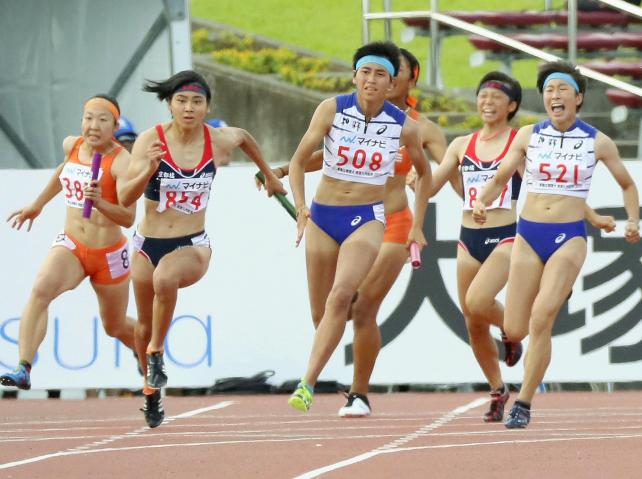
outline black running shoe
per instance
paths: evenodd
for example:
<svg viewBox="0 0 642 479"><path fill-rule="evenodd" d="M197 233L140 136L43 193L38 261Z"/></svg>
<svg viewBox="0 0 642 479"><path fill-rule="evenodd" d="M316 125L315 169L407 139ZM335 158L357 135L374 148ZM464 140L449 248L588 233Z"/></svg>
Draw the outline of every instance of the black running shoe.
<svg viewBox="0 0 642 479"><path fill-rule="evenodd" d="M151 429L159 426L163 422L165 415L163 407L160 388L150 395L145 395L145 406L140 409L144 414L145 420L147 424Z"/></svg>
<svg viewBox="0 0 642 479"><path fill-rule="evenodd" d="M530 410L516 403L513 406L505 423L505 427L510 429L519 428L526 428L530 421Z"/></svg>
<svg viewBox="0 0 642 479"><path fill-rule="evenodd" d="M505 384L501 390L494 390L490 392L491 400L489 410L485 413L483 418L484 422L499 422L503 420L505 405L510 396L508 387Z"/></svg>
<svg viewBox="0 0 642 479"><path fill-rule="evenodd" d="M168 380L165 368L162 352L155 352L146 355L147 367L147 374L146 381L149 387L156 389L166 386Z"/></svg>
<svg viewBox="0 0 642 479"><path fill-rule="evenodd" d="M523 352L523 348L520 342L509 342L504 332L502 330L501 339L505 350L504 361L507 366L511 367L515 365L519 361L521 357Z"/></svg>

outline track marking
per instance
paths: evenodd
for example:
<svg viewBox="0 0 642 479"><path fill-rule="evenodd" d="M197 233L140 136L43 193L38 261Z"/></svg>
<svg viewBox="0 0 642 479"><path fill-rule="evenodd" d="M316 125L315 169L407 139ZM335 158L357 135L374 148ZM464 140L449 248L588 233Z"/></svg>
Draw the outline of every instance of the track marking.
<svg viewBox="0 0 642 479"><path fill-rule="evenodd" d="M476 408L489 401L489 398L479 398L467 404L456 408L427 425L410 434L409 434L378 448L363 454L326 466L310 471L296 477L295 479L311 479L326 473L364 461L381 454L399 450L398 446L417 438L428 434L435 429L446 424L467 411Z"/></svg>
<svg viewBox="0 0 642 479"><path fill-rule="evenodd" d="M101 451L90 448L108 444L121 439L133 437L141 434L149 429L146 425L130 432L113 435L102 440L60 451L43 455L16 461L0 464L0 469L6 469L10 468L42 461L58 457ZM227 407L235 403L232 401L222 401L211 406L190 411L165 419L163 424L171 422L175 420L194 416L206 412Z"/></svg>

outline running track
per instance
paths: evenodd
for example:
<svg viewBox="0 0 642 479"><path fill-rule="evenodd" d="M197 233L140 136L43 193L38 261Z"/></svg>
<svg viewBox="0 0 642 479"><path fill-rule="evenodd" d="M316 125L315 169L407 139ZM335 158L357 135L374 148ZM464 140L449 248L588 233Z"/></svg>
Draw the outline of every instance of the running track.
<svg viewBox="0 0 642 479"><path fill-rule="evenodd" d="M563 393L538 394L532 423L527 430L509 431L500 424L485 425L480 418L487 406L485 394L411 393L371 395L375 416L367 419L339 419L335 413L345 400L339 395L316 395L312 411L306 415L288 409L285 395L170 397L163 399L168 419L156 430L147 429L138 408L142 406L142 398L120 398L73 400L0 400L0 478L256 478L394 478L572 478L642 478L642 392L594 393Z"/></svg>

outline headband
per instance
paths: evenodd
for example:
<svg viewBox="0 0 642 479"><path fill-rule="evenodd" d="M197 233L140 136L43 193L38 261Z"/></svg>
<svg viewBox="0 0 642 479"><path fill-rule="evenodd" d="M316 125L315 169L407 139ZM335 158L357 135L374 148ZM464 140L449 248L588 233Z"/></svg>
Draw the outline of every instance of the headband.
<svg viewBox="0 0 642 479"><path fill-rule="evenodd" d="M549 81L553 79L559 79L564 81L570 85L579 93L580 91L579 85L576 81L570 74L561 72L553 72L546 78L541 89L545 89Z"/></svg>
<svg viewBox="0 0 642 479"><path fill-rule="evenodd" d="M395 77L394 67L391 61L384 57L375 55L367 55L360 58L356 63L355 70L357 70L365 64L370 63L377 64L385 68L392 77Z"/></svg>
<svg viewBox="0 0 642 479"><path fill-rule="evenodd" d="M85 102L84 106L85 110L88 107L106 108L114 117L117 122L120 116L119 112L116 106L110 101L101 97L94 97Z"/></svg>
<svg viewBox="0 0 642 479"><path fill-rule="evenodd" d="M495 80L491 80L481 84L478 90L479 91L486 88L491 88L499 90L506 94L510 100L515 100L515 95L513 90L510 85L500 81Z"/></svg>
<svg viewBox="0 0 642 479"><path fill-rule="evenodd" d="M192 82L181 85L174 90L173 94L180 92L191 92L201 94L207 97L207 92L205 87L199 82Z"/></svg>

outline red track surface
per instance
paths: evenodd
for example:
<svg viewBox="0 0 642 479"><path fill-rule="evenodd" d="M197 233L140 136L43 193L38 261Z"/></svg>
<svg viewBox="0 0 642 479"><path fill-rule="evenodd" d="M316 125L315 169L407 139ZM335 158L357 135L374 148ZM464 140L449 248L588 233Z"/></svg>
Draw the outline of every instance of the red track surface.
<svg viewBox="0 0 642 479"><path fill-rule="evenodd" d="M81 400L0 400L0 478L216 478L291 478L295 477L406 478L496 478L500 477L535 478L625 478L642 476L642 392L625 393L550 393L537 396L531 425L525 430L510 431L501 424L484 424L480 419L488 404L480 404L483 394L408 394L370 395L375 414L369 419L339 419L336 414L344 399L337 395L316 395L312 411L307 416L288 409L286 396L231 396L167 397L164 401L169 420L156 430L146 428L138 408L142 405L142 398L117 398Z"/></svg>

